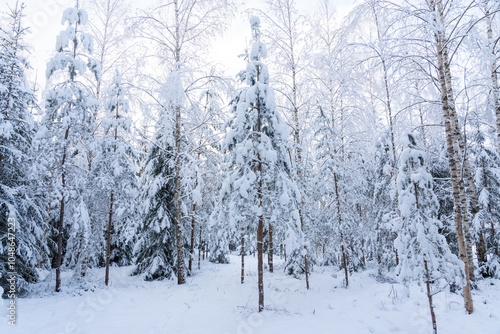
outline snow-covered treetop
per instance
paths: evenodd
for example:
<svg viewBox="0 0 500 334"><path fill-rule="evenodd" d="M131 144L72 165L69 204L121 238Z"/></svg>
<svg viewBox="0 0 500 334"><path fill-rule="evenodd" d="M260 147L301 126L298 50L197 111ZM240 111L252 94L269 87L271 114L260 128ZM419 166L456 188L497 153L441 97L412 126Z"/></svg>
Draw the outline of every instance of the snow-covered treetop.
<svg viewBox="0 0 500 334"><path fill-rule="evenodd" d="M86 11L82 9L78 8L68 8L64 11L61 23L63 26L67 21L69 25L78 24L83 25L87 24L88 20L88 15Z"/></svg>
<svg viewBox="0 0 500 334"><path fill-rule="evenodd" d="M250 19L251 28L252 30L253 42L250 54L250 61L256 61L260 60L260 57L265 58L267 57L267 49L265 44L261 43L260 40L261 33L260 28L260 19L254 15Z"/></svg>
<svg viewBox="0 0 500 334"><path fill-rule="evenodd" d="M122 76L117 69L112 80L112 84L108 92L108 96L105 102L106 117L102 121L102 126L106 133L110 129L121 128L129 132L131 128L131 119L125 116L129 111L129 102L127 98L128 93L126 89L122 84Z"/></svg>
<svg viewBox="0 0 500 334"><path fill-rule="evenodd" d="M81 74L88 68L92 71L95 76L97 81L100 81L101 75L101 71L100 64L95 60L89 57L93 52L93 39L91 35L85 32L79 31L78 26L87 24L88 20L88 14L77 6L76 8L69 8L64 11L61 24L67 24L66 29L60 32L56 40L56 47L57 54L49 61L46 72L46 77L49 78L55 71L63 69L69 65L69 69L70 75L73 79L77 72ZM87 61L81 59L82 56L86 57Z"/></svg>
<svg viewBox="0 0 500 334"><path fill-rule="evenodd" d="M260 18L256 16L253 16L250 18L250 22L252 29L255 28L259 28L260 26Z"/></svg>

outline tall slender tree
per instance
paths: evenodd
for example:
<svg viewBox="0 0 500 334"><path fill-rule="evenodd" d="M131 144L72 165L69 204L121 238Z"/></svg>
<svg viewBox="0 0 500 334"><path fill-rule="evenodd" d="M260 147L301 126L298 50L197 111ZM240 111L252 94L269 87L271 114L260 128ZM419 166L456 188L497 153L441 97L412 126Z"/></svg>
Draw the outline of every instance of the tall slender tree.
<svg viewBox="0 0 500 334"><path fill-rule="evenodd" d="M109 279L109 270L110 262L114 260L119 263L126 264L130 263L132 256L130 242L133 238L131 234L134 228L134 221L137 217L134 203L138 192L136 160L135 150L130 142L132 122L129 116L129 102L127 97L128 93L122 82L120 73L116 71L112 84L108 92L105 107L106 114L102 122L104 136L100 141L100 153L96 158L94 172L100 186L108 196L108 206L106 230L105 265L105 284L108 285Z"/></svg>
<svg viewBox="0 0 500 334"><path fill-rule="evenodd" d="M179 245L180 221L177 221L175 187L175 113L179 105L183 103L184 95L178 72L172 72L161 91L162 107L160 111L161 121L157 129L155 138L151 145L142 178L143 182L143 198L146 203L143 223L138 230L141 236L135 247L137 267L134 273L142 276L145 280L170 279L177 274L178 284L183 284L184 274L184 264L183 245L181 241L179 256Z"/></svg>
<svg viewBox="0 0 500 334"><path fill-rule="evenodd" d="M445 238L439 232L440 223L437 219L438 202L433 191L432 176L428 173L425 154L420 150L414 135L409 133L403 136L404 149L401 155L397 180L399 193L398 204L401 215L400 218L396 218L394 229L398 235L395 241L395 246L398 250L400 255L400 262L397 269L400 280L404 282L412 281L425 282L426 286L433 329L433 333L437 334L437 328L432 297L437 291L431 291L431 284L439 289L440 280L450 283L460 283L461 279L456 279L462 277L462 269L464 265L450 250Z"/></svg>
<svg viewBox="0 0 500 334"><path fill-rule="evenodd" d="M16 279L18 289L22 293L27 283L32 283L38 281L38 275L35 266L45 260L43 254L48 251L47 247L43 242L43 232L46 228L45 219L44 202L37 194L35 181L31 173L34 163L32 147L35 125L30 109L36 106L35 96L28 84L25 73L29 66L25 57L27 47L23 40L27 30L23 25L24 5L17 3L6 13L8 17L8 25L0 27L0 262L0 285L7 291L7 272L18 272ZM15 261L15 269L11 266Z"/></svg>
<svg viewBox="0 0 500 334"><path fill-rule="evenodd" d="M290 162L287 150L289 146L287 142L288 134L285 123L276 109L273 90L269 85L269 72L262 60L267 54L266 46L260 41L260 19L254 16L250 19L253 41L248 64L244 74L245 81L248 87L241 90L236 99L235 114L225 141L225 148L231 152L231 159L226 172L226 179L221 191L225 201L224 205L232 217L240 217L240 220L247 220L257 234L259 312L264 309L263 254L263 243L264 221L267 218L275 231L284 236L283 243L289 243L289 249L303 248L298 207L301 197L298 187L291 176Z"/></svg>
<svg viewBox="0 0 500 334"><path fill-rule="evenodd" d="M68 252L65 254L69 265L76 265L79 272L84 273L90 255L89 253L91 228L86 204L84 200L84 194L87 177L87 169L81 165L86 159L80 156L90 135L89 130L93 128L94 118L93 112L96 107L96 100L91 90L78 77L88 69L93 73L95 80L100 81L100 66L90 55L92 51L92 36L80 31L80 26L86 24L88 19L87 13L80 8L77 0L76 7L64 10L62 24L67 24L67 28L61 32L57 38L56 48L57 54L48 62L46 74L48 79L54 78L58 83L52 84L47 94L45 106L45 114L38 134L39 144L39 149L44 152L44 157L48 171L52 175L54 188L53 196L59 201L59 215L56 228L57 233L56 292L60 292L61 282L61 268L63 260L63 235L65 227L65 218L69 215L74 217L69 226Z"/></svg>

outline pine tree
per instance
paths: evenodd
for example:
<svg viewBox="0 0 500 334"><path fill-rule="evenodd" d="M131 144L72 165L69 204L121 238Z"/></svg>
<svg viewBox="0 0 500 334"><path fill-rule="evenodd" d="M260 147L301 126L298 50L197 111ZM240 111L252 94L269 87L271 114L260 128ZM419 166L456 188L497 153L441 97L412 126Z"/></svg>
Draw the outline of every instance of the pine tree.
<svg viewBox="0 0 500 334"><path fill-rule="evenodd" d="M43 261L43 253L48 251L43 241L43 232L46 228L45 223L45 213L43 209L43 202L36 192L36 183L30 174L35 162L32 156L32 140L34 135L35 125L29 108L36 105L35 97L26 80L25 71L29 66L24 56L27 47L23 42L23 38L27 31L22 24L24 5L17 5L8 12L9 25L0 27L0 264L0 286L7 287L7 272L18 272L16 279L18 289L22 294L27 283L32 283L38 281L38 275L35 269L36 265ZM15 250L8 250L12 245ZM8 262L15 263L12 267Z"/></svg>
<svg viewBox="0 0 500 334"><path fill-rule="evenodd" d="M59 202L59 212L56 229L57 233L56 292L60 291L61 280L60 273L63 261L63 234L66 228L68 236L65 258L66 265L77 269L75 274L84 276L87 265L97 261L95 250L92 252L91 234L96 233L90 223L89 214L85 200L86 188L88 177L85 149L89 146L88 140L95 120L93 113L97 106L97 102L91 90L79 78L87 69L91 71L96 81L100 81L100 65L91 58L92 49L92 36L81 32L79 28L87 23L88 17L86 12L80 8L77 0L76 7L65 9L61 23L67 24L67 28L61 32L57 38L56 48L57 54L48 62L46 74L47 79L55 79L58 83L52 85L46 96L45 111L41 127L37 135L39 152L43 152L47 174L52 176L53 195Z"/></svg>
<svg viewBox="0 0 500 334"><path fill-rule="evenodd" d="M289 243L289 249L303 248L298 206L301 196L297 186L291 177L290 161L287 152L289 134L284 121L276 109L273 90L269 85L269 73L267 67L261 60L267 53L266 47L260 40L260 19L253 16L250 20L253 38L253 42L248 64L244 75L246 83L249 87L242 89L235 100L235 114L225 141L225 149L230 152L230 161L227 167L226 178L221 193L224 209L233 219L229 228L241 227L256 231L257 237L259 308L260 313L264 308L263 257L263 244L264 220L267 220L277 234L283 235L282 243Z"/></svg>
<svg viewBox="0 0 500 334"><path fill-rule="evenodd" d="M400 280L407 284L412 281L425 282L433 326L433 332L437 333L436 321L432 301L432 295L437 291L431 292L433 284L438 291L443 288L439 285L443 281L447 283L460 283L455 281L461 277L464 265L450 250L444 236L440 234L438 230L441 224L437 218L438 204L436 197L433 191L432 177L427 170L424 152L419 149L414 134L408 133L403 138L404 149L401 155L399 165L399 171L397 179L398 191L398 207L400 211L400 216L394 220L394 229L398 234L394 242L400 257L399 264L396 269Z"/></svg>

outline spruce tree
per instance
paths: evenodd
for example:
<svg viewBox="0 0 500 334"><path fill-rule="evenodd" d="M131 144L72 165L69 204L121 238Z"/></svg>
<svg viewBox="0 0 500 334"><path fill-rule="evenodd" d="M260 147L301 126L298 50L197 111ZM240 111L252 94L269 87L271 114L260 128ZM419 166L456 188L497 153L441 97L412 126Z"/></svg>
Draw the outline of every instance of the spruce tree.
<svg viewBox="0 0 500 334"><path fill-rule="evenodd" d="M390 222L397 217L394 203L398 201L395 198L396 189L394 189L394 182L393 167L394 163L390 142L390 134L386 130L377 140L375 146L374 162L375 166L373 184L372 204L374 215L374 244L375 254L378 266L378 271L379 275L387 271L397 265L397 259L393 243L396 234L391 230Z"/></svg>
<svg viewBox="0 0 500 334"><path fill-rule="evenodd" d="M500 155L492 148L488 147L485 143L486 139L483 133L478 129L472 137L473 142L472 149L474 156L474 180L477 186L479 205L479 211L474 218L473 223L476 238L486 238L486 249L482 250L483 254L479 260L479 272L485 277L500 277L500 256L499 252L500 234Z"/></svg>
<svg viewBox="0 0 500 334"><path fill-rule="evenodd" d="M86 267L97 260L91 236L96 232L90 222L86 197L88 174L86 149L89 145L90 132L94 127L94 112L97 107L97 102L90 88L80 79L87 69L91 71L96 81L100 80L100 66L91 56L93 46L90 34L81 32L80 27L88 22L87 13L80 8L77 0L76 7L65 9L61 23L68 26L57 36L56 49L57 53L48 63L46 72L47 80L51 79L56 83L50 83L50 88L46 95L45 112L40 130L37 135L39 152L43 153L40 158L44 160L47 175L52 178L53 196L59 203L55 229L57 233L56 283L55 292L60 291L61 282L60 273L63 262L63 232L68 236L65 255L65 266L76 268L77 276L85 275Z"/></svg>
<svg viewBox="0 0 500 334"><path fill-rule="evenodd" d="M403 136L404 149L401 155L399 163L399 171L397 179L398 193L398 207L400 211L400 217L394 219L394 231L398 234L394 242L395 246L398 251L400 260L396 270L400 280L406 284L415 281L426 284L433 329L433 333L437 333L436 321L432 299L433 295L449 283L460 283L464 266L460 261L450 250L444 236L439 233L441 223L437 218L438 202L433 191L433 179L427 169L424 152L419 149L415 136L410 133Z"/></svg>
<svg viewBox="0 0 500 334"><path fill-rule="evenodd" d="M146 280L153 280L172 279L178 272L176 257L177 253L176 240L176 225L175 184L175 141L174 136L175 124L174 120L175 110L183 101L184 95L178 71L173 71L161 91L161 108L160 113L161 117L154 140L151 146L142 177L143 187L142 199L146 204L144 208L144 221L137 231L141 236L135 247L136 261L137 266L133 275L140 275Z"/></svg>
<svg viewBox="0 0 500 334"><path fill-rule="evenodd" d="M25 58L26 48L23 39L27 31L22 24L24 5L17 5L8 12L9 25L0 27L0 264L0 286L7 287L7 272L18 272L16 279L19 291L23 293L26 283L32 283L38 281L38 275L35 268L43 259L43 253L48 251L43 241L43 232L46 228L44 221L45 215L41 198L37 196L36 181L32 176L31 171L35 163L32 157L32 141L35 129L34 121L29 108L36 108L36 103L34 95L26 80L25 71L29 66ZM8 262L16 264L11 266Z"/></svg>
<svg viewBox="0 0 500 334"><path fill-rule="evenodd" d="M106 237L105 256L106 277L105 282L107 286L109 279L109 267L111 262L121 265L129 265L132 260L132 245L134 225L134 220L138 218L136 212L136 200L138 192L137 172L135 151L131 143L131 134L132 122L129 116L129 106L128 93L123 83L121 74L117 71L112 80L112 84L107 93L104 105L105 115L101 123L104 133L100 141L99 149L100 153L96 158L95 166L93 172L101 190L105 193L106 203L106 225L104 229Z"/></svg>
<svg viewBox="0 0 500 334"><path fill-rule="evenodd" d="M235 113L223 146L230 154L230 160L227 167L225 180L221 192L223 209L230 217L228 229L240 229L257 232L259 312L264 309L263 258L263 244L264 222L284 237L282 242L288 245L289 249L302 249L303 245L298 208L301 196L297 186L290 175L291 169L289 157L287 150L289 133L286 125L276 108L273 89L269 85L269 74L267 66L260 60L268 55L266 47L260 40L260 19L254 16L250 20L253 38L253 42L244 76L247 87L241 90L235 100Z"/></svg>

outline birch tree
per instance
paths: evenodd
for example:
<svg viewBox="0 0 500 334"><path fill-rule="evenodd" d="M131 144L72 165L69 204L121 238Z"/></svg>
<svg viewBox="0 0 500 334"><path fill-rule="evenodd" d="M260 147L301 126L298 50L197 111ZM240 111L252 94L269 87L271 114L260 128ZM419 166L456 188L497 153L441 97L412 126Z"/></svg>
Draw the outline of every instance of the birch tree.
<svg viewBox="0 0 500 334"><path fill-rule="evenodd" d="M190 85L192 77L188 74L193 73L200 63L202 47L207 46L211 38L223 28L217 23L226 7L223 3L211 0L173 0L158 6L152 10L143 12L135 18L134 27L138 28L140 36L150 41L157 47L159 64L166 65L168 73L179 77L178 83L182 85L182 78ZM184 128L186 120L186 112L189 108L185 105L177 104L174 110L174 132L173 153L170 157L174 162L174 196L177 255L177 278L178 284L184 284L186 274L185 265L183 228L182 224L183 220L182 206L188 204L183 202L184 195L182 191L183 187L182 171L190 164L192 160L187 153L186 136Z"/></svg>

